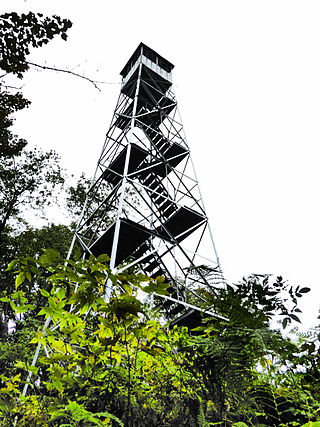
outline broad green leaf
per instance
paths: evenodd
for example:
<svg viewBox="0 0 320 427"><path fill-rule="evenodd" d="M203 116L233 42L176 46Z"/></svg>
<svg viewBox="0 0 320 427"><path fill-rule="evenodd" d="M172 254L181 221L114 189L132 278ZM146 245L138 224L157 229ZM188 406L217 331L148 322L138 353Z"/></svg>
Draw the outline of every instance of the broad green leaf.
<svg viewBox="0 0 320 427"><path fill-rule="evenodd" d="M14 383L20 381L21 379L21 373L20 373L16 375L12 378L11 382L12 381Z"/></svg>
<svg viewBox="0 0 320 427"><path fill-rule="evenodd" d="M8 265L6 269L6 271L9 271L15 268L18 264L18 260L16 259L14 260L12 260Z"/></svg>
<svg viewBox="0 0 320 427"><path fill-rule="evenodd" d="M45 297L49 297L50 296L49 292L43 289L40 289L40 291L41 295Z"/></svg>
<svg viewBox="0 0 320 427"><path fill-rule="evenodd" d="M23 283L26 278L26 273L23 271L21 271L17 276L15 280L15 285L16 289Z"/></svg>
<svg viewBox="0 0 320 427"><path fill-rule="evenodd" d="M59 289L56 294L56 296L60 299L61 299L65 298L66 294L66 292L64 288L59 288Z"/></svg>
<svg viewBox="0 0 320 427"><path fill-rule="evenodd" d="M54 249L45 249L43 253L40 257L39 260L39 264L45 266L46 266L57 263L60 259L60 254L58 250Z"/></svg>
<svg viewBox="0 0 320 427"><path fill-rule="evenodd" d="M143 287L142 288L143 291L148 293L152 293L154 292L159 294L160 295L167 295L169 294L167 290L167 289L169 286L170 285L166 282L165 281L165 277L163 276L158 276L156 280L157 281L150 282L147 286Z"/></svg>
<svg viewBox="0 0 320 427"><path fill-rule="evenodd" d="M60 392L63 391L63 387L62 383L59 379L55 378L53 380L52 378L52 383L56 389Z"/></svg>
<svg viewBox="0 0 320 427"><path fill-rule="evenodd" d="M110 261L110 257L108 255L104 254L101 255L100 254L97 258L97 261L100 263L108 263Z"/></svg>

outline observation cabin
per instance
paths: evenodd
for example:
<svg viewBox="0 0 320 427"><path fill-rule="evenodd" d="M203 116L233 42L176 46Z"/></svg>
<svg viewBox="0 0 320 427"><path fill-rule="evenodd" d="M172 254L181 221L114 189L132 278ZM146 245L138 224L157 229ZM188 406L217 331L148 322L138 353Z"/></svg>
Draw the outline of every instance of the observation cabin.
<svg viewBox="0 0 320 427"><path fill-rule="evenodd" d="M146 73L146 67L151 73L155 73L154 77L163 85L164 93L172 84L172 77L171 72L174 67L175 66L152 49L144 44L145 43L141 43L134 52L120 73L122 77L122 82L124 87L131 81L135 80L137 77L139 66L139 64L142 64L142 78Z"/></svg>

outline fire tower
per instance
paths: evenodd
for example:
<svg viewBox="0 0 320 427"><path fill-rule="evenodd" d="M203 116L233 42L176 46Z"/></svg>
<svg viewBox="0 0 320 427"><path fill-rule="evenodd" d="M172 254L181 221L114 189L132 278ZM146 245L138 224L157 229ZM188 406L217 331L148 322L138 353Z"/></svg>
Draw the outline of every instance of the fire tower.
<svg viewBox="0 0 320 427"><path fill-rule="evenodd" d="M121 71L122 83L120 94L99 160L93 182L88 192L84 208L76 230L75 237L85 253L97 256L104 253L109 255L111 269L120 272L134 267L151 277L163 276L170 285L168 296L158 295L157 304L161 301L167 317L173 323L189 325L205 306L205 298L196 290L204 286L213 288L223 283L222 274L191 158L190 151L185 138L172 85L172 71L174 65L141 42ZM113 291L110 287L106 298L110 297ZM207 306L206 312L214 315Z"/></svg>

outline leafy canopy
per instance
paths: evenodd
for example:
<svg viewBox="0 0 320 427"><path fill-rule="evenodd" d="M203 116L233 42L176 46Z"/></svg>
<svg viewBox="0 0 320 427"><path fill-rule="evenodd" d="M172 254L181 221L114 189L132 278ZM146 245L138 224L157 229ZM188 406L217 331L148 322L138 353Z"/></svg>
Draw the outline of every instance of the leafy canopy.
<svg viewBox="0 0 320 427"><path fill-rule="evenodd" d="M63 40L67 40L67 31L72 25L71 21L67 19L61 19L59 16L45 17L41 14L35 14L32 12L20 15L14 12L6 13L0 16L0 68L7 73L11 73L17 75L20 79L29 68L27 57L30 52L30 47L37 48L42 46L52 40L56 35L60 35Z"/></svg>

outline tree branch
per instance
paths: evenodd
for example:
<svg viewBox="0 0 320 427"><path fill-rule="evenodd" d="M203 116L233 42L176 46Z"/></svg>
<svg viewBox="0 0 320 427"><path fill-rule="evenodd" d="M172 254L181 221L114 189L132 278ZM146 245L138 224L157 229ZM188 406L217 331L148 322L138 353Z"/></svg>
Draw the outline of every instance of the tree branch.
<svg viewBox="0 0 320 427"><path fill-rule="evenodd" d="M77 77L81 78L90 82L95 88L101 92L101 90L98 86L97 84L100 83L105 83L93 80L87 77L69 70L65 69L61 69L54 67L43 65L42 65L27 61L26 64L39 68L46 70L54 71L59 72L70 74Z"/></svg>
<svg viewBox="0 0 320 427"><path fill-rule="evenodd" d="M0 89L2 86L6 89L11 89L18 90L20 91L24 86L24 85L19 87L8 85L5 84L0 82ZM1 80L1 75L0 78Z"/></svg>

